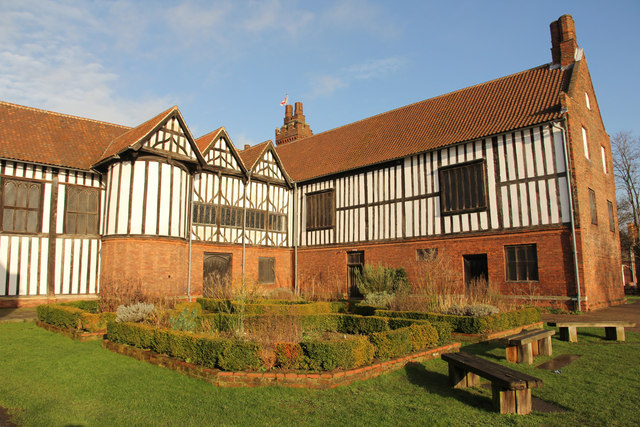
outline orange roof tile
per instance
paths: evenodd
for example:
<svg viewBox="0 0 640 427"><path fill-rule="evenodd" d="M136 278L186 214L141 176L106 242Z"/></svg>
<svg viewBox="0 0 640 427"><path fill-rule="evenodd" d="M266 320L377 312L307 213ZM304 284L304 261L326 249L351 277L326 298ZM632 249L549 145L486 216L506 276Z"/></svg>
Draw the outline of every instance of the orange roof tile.
<svg viewBox="0 0 640 427"><path fill-rule="evenodd" d="M413 104L309 137L275 147L286 170L293 180L302 181L379 163L438 148L548 121L561 117L560 104L560 94L565 91L571 75L571 69L552 69L545 65Z"/></svg>
<svg viewBox="0 0 640 427"><path fill-rule="evenodd" d="M0 157L10 159L88 170L91 166L100 156L110 141L128 131L129 127L27 107L0 101Z"/></svg>
<svg viewBox="0 0 640 427"><path fill-rule="evenodd" d="M217 136L225 127L221 127L217 129L196 139L195 141L201 153L204 154L207 149L211 143L215 140Z"/></svg>

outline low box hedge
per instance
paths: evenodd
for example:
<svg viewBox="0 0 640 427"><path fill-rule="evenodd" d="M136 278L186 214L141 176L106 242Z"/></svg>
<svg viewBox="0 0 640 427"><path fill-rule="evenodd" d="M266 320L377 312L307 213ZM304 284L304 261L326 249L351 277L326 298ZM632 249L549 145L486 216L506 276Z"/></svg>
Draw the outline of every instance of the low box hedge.
<svg viewBox="0 0 640 427"><path fill-rule="evenodd" d="M435 346L439 340L438 333L435 327L428 323L416 324L393 330L372 333L369 337L375 348L375 356L383 360L401 356L427 348Z"/></svg>
<svg viewBox="0 0 640 427"><path fill-rule="evenodd" d="M83 305L81 301L72 303L52 304L38 306L36 310L38 320L64 329L70 329L89 332L104 332L108 321L115 320L115 313L96 313L88 312L78 307L86 306L91 310L92 304ZM97 301L95 307L97 311ZM90 303L93 301L84 301Z"/></svg>
<svg viewBox="0 0 640 427"><path fill-rule="evenodd" d="M473 334L478 334L509 329L515 327L526 325L540 321L540 311L534 307L529 307L523 309L491 315L479 317L447 315L447 314L419 312L411 312L384 310L376 310L374 315L395 318L400 318L422 320L426 320L432 322L445 322L450 324L455 332Z"/></svg>
<svg viewBox="0 0 640 427"><path fill-rule="evenodd" d="M316 370L351 369L371 362L374 354L374 348L372 344L366 336L346 336L343 338L339 338L316 340L307 340L299 343L304 353L304 362L309 370Z"/></svg>
<svg viewBox="0 0 640 427"><path fill-rule="evenodd" d="M301 315L304 314L324 314L334 312L334 304L327 302L311 302L268 300L253 300L245 303L237 300L206 298L198 298L197 301L204 310L211 312L255 314ZM340 305L335 306L339 309Z"/></svg>

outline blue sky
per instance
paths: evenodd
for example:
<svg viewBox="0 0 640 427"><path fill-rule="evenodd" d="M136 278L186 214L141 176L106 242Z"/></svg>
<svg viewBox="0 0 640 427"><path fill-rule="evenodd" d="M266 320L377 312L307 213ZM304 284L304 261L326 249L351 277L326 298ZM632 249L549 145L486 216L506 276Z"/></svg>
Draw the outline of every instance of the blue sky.
<svg viewBox="0 0 640 427"><path fill-rule="evenodd" d="M0 100L133 126L174 105L178 105L195 138L224 125L237 147L274 138L274 129L282 124L285 109L278 104L288 92L290 102L303 101L306 118L315 134L404 105L544 64L551 61L549 23L568 12L576 22L578 44L584 49L607 131L612 135L624 129L640 135L640 61L637 48L640 42L640 2L636 1L433 1L376 1L372 0L306 1L269 0L265 1L28 1L0 0Z"/></svg>

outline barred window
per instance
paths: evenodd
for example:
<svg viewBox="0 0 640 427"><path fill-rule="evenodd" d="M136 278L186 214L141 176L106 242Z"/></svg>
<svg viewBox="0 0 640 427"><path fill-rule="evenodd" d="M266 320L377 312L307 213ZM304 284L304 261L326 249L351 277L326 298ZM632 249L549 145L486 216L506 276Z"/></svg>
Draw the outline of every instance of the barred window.
<svg viewBox="0 0 640 427"><path fill-rule="evenodd" d="M246 228L251 229L265 230L266 228L265 224L265 220L267 213L264 211L260 211L248 210L246 213Z"/></svg>
<svg viewBox="0 0 640 427"><path fill-rule="evenodd" d="M596 200L596 196L594 190L590 189L589 188L590 209L591 219L591 223L594 224L598 224L597 213Z"/></svg>
<svg viewBox="0 0 640 427"><path fill-rule="evenodd" d="M42 183L10 179L2 179L2 230L10 232L36 233L40 231L40 219L42 216Z"/></svg>
<svg viewBox="0 0 640 427"><path fill-rule="evenodd" d="M98 230L99 194L97 189L81 187L67 186L66 190L65 213L65 234L90 235L94 235L98 234Z"/></svg>
<svg viewBox="0 0 640 427"><path fill-rule="evenodd" d="M192 222L195 224L208 225L215 225L217 217L217 205L211 204L199 203L195 202L193 206Z"/></svg>
<svg viewBox="0 0 640 427"><path fill-rule="evenodd" d="M487 208L486 199L486 195L485 162L482 160L441 168L439 169L441 209L443 214L454 214L484 210Z"/></svg>
<svg viewBox="0 0 640 427"><path fill-rule="evenodd" d="M258 274L258 284L275 284L275 258L271 257L259 257Z"/></svg>
<svg viewBox="0 0 640 427"><path fill-rule="evenodd" d="M529 244L527 245L523 245L505 246L505 260L507 281L538 281L537 249L535 244Z"/></svg>
<svg viewBox="0 0 640 427"><path fill-rule="evenodd" d="M334 227L335 223L335 190L331 189L313 193L306 194L306 227L307 231L326 229Z"/></svg>
<svg viewBox="0 0 640 427"><path fill-rule="evenodd" d="M225 206L221 206L220 211L220 225L230 227L242 227L242 209L233 207Z"/></svg>
<svg viewBox="0 0 640 427"><path fill-rule="evenodd" d="M287 219L286 215L282 214L277 214L269 213L269 230L279 232L286 232L287 223Z"/></svg>

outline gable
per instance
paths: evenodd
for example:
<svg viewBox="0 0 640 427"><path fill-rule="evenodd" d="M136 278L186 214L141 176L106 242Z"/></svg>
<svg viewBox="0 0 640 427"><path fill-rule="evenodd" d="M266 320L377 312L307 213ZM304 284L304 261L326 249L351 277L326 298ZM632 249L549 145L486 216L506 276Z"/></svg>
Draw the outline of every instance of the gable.
<svg viewBox="0 0 640 427"><path fill-rule="evenodd" d="M165 120L160 126L158 130L151 134L146 140L142 142L141 146L146 149L184 156L197 161L197 157L185 130L182 125L177 115L172 115Z"/></svg>
<svg viewBox="0 0 640 427"><path fill-rule="evenodd" d="M275 180L285 182L286 180L282 170L278 164L276 160L272 150L270 149L265 151L263 155L256 163L253 168L252 174L261 176Z"/></svg>
<svg viewBox="0 0 640 427"><path fill-rule="evenodd" d="M227 169L229 169L240 172L242 170L239 164L238 160L230 143L226 137L222 136L212 142L203 154L204 159L207 165Z"/></svg>

